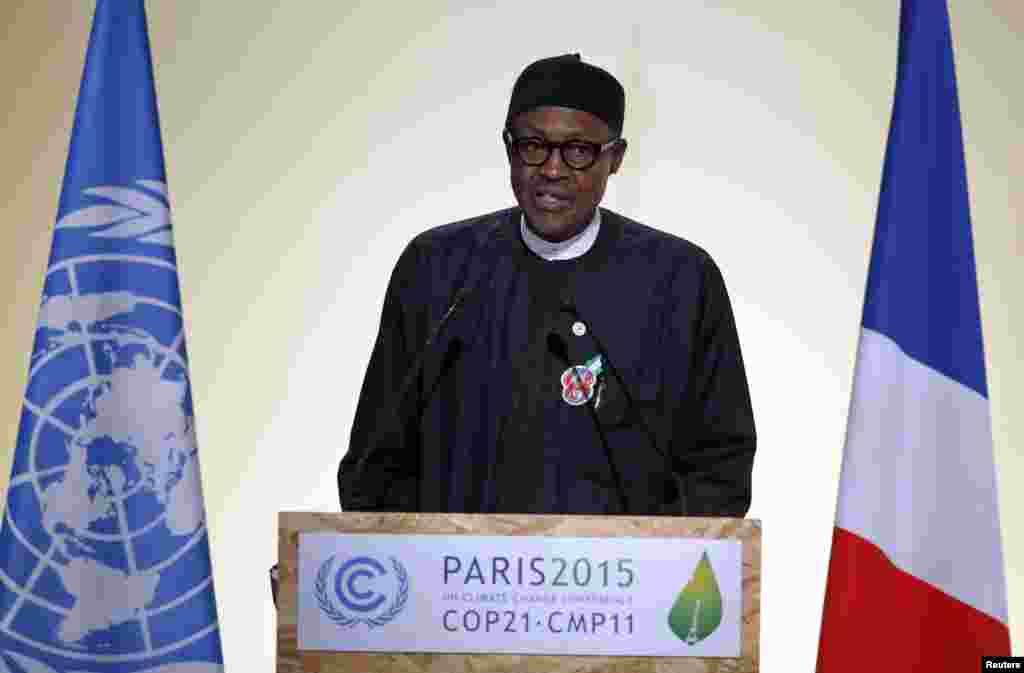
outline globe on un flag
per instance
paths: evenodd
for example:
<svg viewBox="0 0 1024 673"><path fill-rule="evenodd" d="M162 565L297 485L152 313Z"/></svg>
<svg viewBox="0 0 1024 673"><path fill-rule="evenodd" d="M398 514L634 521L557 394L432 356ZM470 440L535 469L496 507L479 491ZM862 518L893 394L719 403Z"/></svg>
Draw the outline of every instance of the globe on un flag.
<svg viewBox="0 0 1024 673"><path fill-rule="evenodd" d="M0 543L12 550L0 568L0 631L51 655L106 662L146 660L180 651L216 629L192 412L184 350L183 328L177 297L160 296L176 286L173 262L153 257L126 255L86 255L58 261L48 272L30 369L29 383Z"/></svg>

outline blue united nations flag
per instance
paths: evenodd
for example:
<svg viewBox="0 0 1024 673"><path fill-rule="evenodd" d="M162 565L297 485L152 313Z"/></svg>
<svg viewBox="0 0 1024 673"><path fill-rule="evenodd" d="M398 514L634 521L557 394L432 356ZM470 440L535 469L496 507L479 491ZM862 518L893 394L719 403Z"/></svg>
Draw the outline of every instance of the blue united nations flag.
<svg viewBox="0 0 1024 673"><path fill-rule="evenodd" d="M144 8L142 0L99 0L94 17L39 316L0 539L0 673L215 673L223 669L202 496L175 257Z"/></svg>

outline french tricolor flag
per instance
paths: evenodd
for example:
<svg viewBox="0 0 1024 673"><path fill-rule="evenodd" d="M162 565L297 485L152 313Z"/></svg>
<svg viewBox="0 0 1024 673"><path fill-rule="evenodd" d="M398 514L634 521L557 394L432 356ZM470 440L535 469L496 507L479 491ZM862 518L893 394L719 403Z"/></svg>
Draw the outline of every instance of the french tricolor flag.
<svg viewBox="0 0 1024 673"><path fill-rule="evenodd" d="M866 671L964 672L980 670L981 655L1010 655L1006 593L976 277L949 19L945 0L903 0L897 83L871 258L840 483L817 664L818 673L862 673Z"/></svg>

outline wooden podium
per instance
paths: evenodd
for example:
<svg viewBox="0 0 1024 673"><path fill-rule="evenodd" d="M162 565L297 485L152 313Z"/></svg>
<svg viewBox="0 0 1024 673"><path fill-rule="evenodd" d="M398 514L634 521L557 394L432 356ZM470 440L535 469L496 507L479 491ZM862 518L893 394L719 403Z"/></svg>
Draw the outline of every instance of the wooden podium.
<svg viewBox="0 0 1024 673"><path fill-rule="evenodd" d="M282 673L553 673L699 673L712 672L749 673L759 671L761 531L759 521L747 519L708 518L593 516L339 513L314 513L284 512L279 515L279 557L280 583L278 602L277 672ZM740 541L742 550L741 589L742 593L741 656L737 658L515 655L503 654L369 653L298 649L297 625L298 613L297 584L299 533L328 532L359 534L419 534L441 536L475 535L628 538L687 538Z"/></svg>

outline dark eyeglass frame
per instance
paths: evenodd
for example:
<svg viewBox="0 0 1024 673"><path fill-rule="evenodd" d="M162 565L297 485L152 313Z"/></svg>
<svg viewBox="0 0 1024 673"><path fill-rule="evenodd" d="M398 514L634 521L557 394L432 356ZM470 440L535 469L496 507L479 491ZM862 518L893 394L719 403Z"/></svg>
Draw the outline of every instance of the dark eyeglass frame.
<svg viewBox="0 0 1024 673"><path fill-rule="evenodd" d="M501 134L506 147L510 152L514 150L517 157L526 165L534 167L544 165L550 158L554 150L558 149L560 158L565 165L573 169L582 171L591 168L607 150L622 142L622 137L616 137L603 144L575 139L556 143L537 136L515 137L510 129L506 128ZM572 145L587 146L593 153L593 160L583 165L574 165L567 160L562 148ZM543 147L545 151L542 161L531 161L527 160L517 144L523 141L531 141Z"/></svg>

